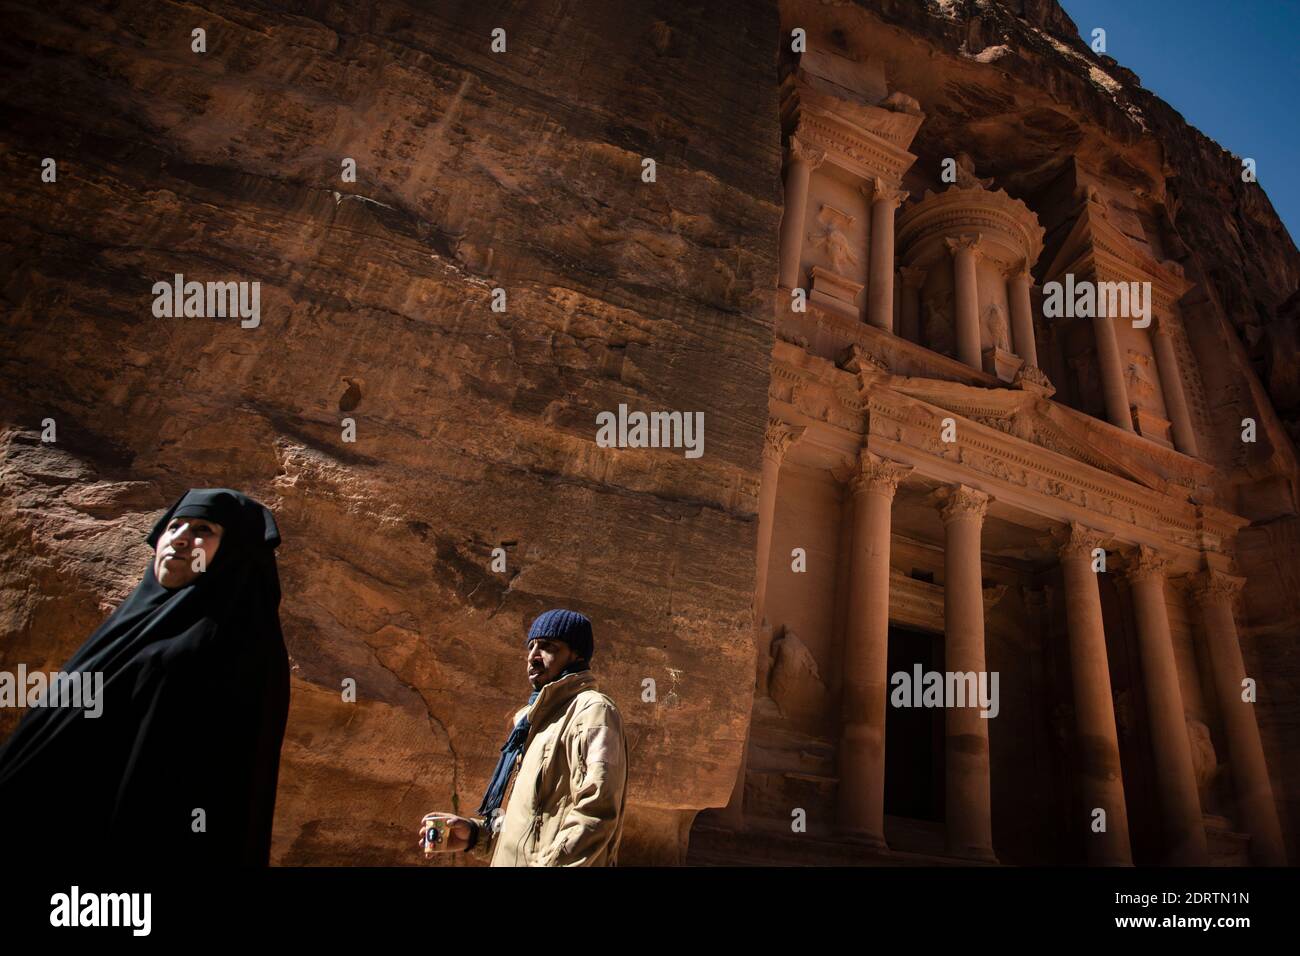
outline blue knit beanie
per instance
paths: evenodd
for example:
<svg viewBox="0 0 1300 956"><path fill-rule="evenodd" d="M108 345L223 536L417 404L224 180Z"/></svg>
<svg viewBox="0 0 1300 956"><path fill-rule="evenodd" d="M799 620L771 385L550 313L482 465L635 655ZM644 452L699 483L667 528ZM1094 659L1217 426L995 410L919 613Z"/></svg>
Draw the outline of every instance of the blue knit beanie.
<svg viewBox="0 0 1300 956"><path fill-rule="evenodd" d="M591 623L587 617L575 611L564 609L552 609L541 614L532 622L525 645L536 639L550 639L562 641L568 645L574 654L590 662L594 649L594 641Z"/></svg>

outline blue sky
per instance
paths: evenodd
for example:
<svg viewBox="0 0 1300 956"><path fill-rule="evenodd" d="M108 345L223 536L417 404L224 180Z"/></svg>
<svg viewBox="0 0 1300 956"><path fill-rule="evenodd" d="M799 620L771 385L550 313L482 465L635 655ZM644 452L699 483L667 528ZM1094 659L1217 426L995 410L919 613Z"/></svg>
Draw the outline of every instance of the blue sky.
<svg viewBox="0 0 1300 956"><path fill-rule="evenodd" d="M1294 239L1300 236L1300 169L1300 48L1300 0L1059 0L1090 45L1093 27L1106 29L1106 53L1138 74L1144 87L1168 102L1190 123L1230 151L1256 160L1258 179Z"/></svg>

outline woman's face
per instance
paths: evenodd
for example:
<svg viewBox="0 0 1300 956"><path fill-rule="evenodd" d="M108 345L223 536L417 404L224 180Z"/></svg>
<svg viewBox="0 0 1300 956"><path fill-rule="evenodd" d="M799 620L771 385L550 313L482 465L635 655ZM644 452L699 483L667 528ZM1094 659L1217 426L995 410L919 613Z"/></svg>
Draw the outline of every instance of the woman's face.
<svg viewBox="0 0 1300 956"><path fill-rule="evenodd" d="M160 584L169 589L179 588L191 583L210 566L221 541L222 526L210 520L194 517L176 517L171 520L158 541L155 552L154 573Z"/></svg>

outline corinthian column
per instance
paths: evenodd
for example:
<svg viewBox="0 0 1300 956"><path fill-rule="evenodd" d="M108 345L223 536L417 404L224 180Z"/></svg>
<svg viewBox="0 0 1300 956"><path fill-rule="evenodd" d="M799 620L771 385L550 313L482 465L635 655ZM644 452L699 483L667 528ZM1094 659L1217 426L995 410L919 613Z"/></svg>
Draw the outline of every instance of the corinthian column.
<svg viewBox="0 0 1300 956"><path fill-rule="evenodd" d="M781 465L788 449L801 437L806 429L802 426L791 426L775 418L771 418L766 429L762 459L761 481L758 508L758 548L756 566L757 573L754 606L754 617L761 625L766 623L766 610L765 603L776 502L777 487Z"/></svg>
<svg viewBox="0 0 1300 956"><path fill-rule="evenodd" d="M894 216L895 209L908 196L907 192L889 186L878 176L871 184L871 219L867 321L870 325L893 332Z"/></svg>
<svg viewBox="0 0 1300 956"><path fill-rule="evenodd" d="M1059 549L1064 581L1076 725L1081 761L1082 788L1087 819L1075 825L1088 827L1086 838L1088 861L1095 865L1131 865L1130 842L1098 582L1092 567L1092 553L1105 540L1102 534L1072 522L1069 535ZM1105 830L1097 833L1093 828L1095 809L1105 810Z"/></svg>
<svg viewBox="0 0 1300 956"><path fill-rule="evenodd" d="M914 343L920 343L920 291L926 276L926 270L915 266L905 266L898 269L902 284L902 294L900 298L900 336Z"/></svg>
<svg viewBox="0 0 1300 956"><path fill-rule="evenodd" d="M1167 863L1179 865L1206 865L1209 861L1207 843L1167 613L1165 585L1168 562L1149 547L1141 546L1128 567L1127 576L1132 588L1156 779L1167 842Z"/></svg>
<svg viewBox="0 0 1300 956"><path fill-rule="evenodd" d="M982 523L990 500L989 495L961 484L951 488L940 510L945 529L944 582L945 624L945 659L947 671L960 675L973 672L978 676L985 672L985 646L981 546ZM981 717L978 697L964 706L947 706L945 713L945 810L948 850L955 855L995 862L992 844L988 719Z"/></svg>
<svg viewBox="0 0 1300 956"><path fill-rule="evenodd" d="M1250 856L1255 865L1285 866L1287 862L1277 813L1253 704L1242 699L1246 673L1236 630L1232 602L1244 584L1244 579L1209 570L1194 580L1192 593L1201 610L1217 696L1228 746L1231 775L1239 813L1239 822L1250 835Z"/></svg>
<svg viewBox="0 0 1300 956"><path fill-rule="evenodd" d="M1113 424L1130 432L1134 431L1122 361L1112 317L1108 315L1096 315L1093 320L1098 358L1108 420Z"/></svg>
<svg viewBox="0 0 1300 956"><path fill-rule="evenodd" d="M1031 279L1028 259L1023 259L1007 273L1008 291L1015 351L1028 366L1038 367L1038 362L1030 296Z"/></svg>
<svg viewBox="0 0 1300 956"><path fill-rule="evenodd" d="M879 458L863 449L849 483L853 501L853 519L850 564L850 597L842 663L841 733L838 754L837 824L840 830L872 845L884 847L884 738L887 690L887 645L889 610L889 563L892 503L899 483L912 469L908 466Z"/></svg>
<svg viewBox="0 0 1300 956"><path fill-rule="evenodd" d="M770 656L770 628L767 623L765 601L780 468L786 453L805 431L805 427L789 425L771 417L765 433L758 510L756 581L753 609L756 626L756 685L760 693L766 693L767 669L765 665ZM749 734L748 728L738 775L728 804L719 815L720 823L738 829L743 828L743 800L746 775Z"/></svg>
<svg viewBox="0 0 1300 956"><path fill-rule="evenodd" d="M947 238L945 242L952 253L954 263L955 319L958 359L975 369L982 369L981 344L978 309L978 286L976 266L980 236L976 234Z"/></svg>
<svg viewBox="0 0 1300 956"><path fill-rule="evenodd" d="M792 289L799 285L800 277L799 272L809 185L812 173L825 159L824 151L806 146L795 137L791 137L785 180L785 206L781 224L780 237L779 283L782 288Z"/></svg>
<svg viewBox="0 0 1300 956"><path fill-rule="evenodd" d="M1178 450L1190 456L1199 456L1179 367L1168 322L1165 317L1158 317L1151 331L1156 362L1166 406L1172 423L1175 444Z"/></svg>

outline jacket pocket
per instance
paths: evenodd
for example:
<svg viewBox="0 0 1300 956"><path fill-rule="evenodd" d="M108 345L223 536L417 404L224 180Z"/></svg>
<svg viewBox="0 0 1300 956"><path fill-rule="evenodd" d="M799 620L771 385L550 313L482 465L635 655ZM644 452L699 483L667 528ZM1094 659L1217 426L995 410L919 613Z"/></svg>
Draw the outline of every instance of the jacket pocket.
<svg viewBox="0 0 1300 956"><path fill-rule="evenodd" d="M564 794L555 805L547 807L542 817L537 848L538 857L537 864L543 866L550 865L550 858L556 847L562 825L571 802L568 796Z"/></svg>
<svg viewBox="0 0 1300 956"><path fill-rule="evenodd" d="M530 824L525 828L517 848L517 855L525 866L535 866L543 819L544 808L542 792L553 746L549 743L543 747L535 777L532 783L530 803L526 810L532 817Z"/></svg>

